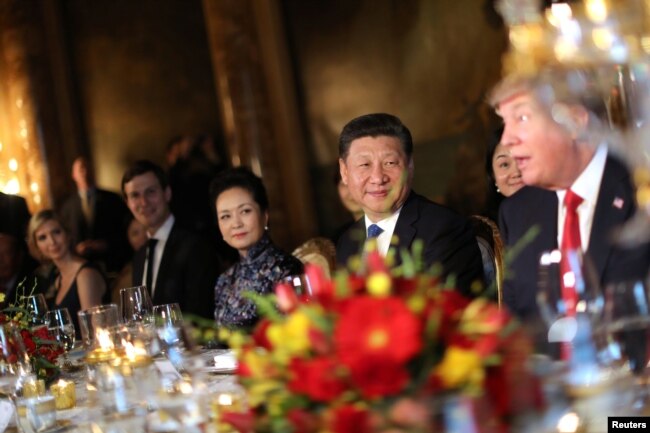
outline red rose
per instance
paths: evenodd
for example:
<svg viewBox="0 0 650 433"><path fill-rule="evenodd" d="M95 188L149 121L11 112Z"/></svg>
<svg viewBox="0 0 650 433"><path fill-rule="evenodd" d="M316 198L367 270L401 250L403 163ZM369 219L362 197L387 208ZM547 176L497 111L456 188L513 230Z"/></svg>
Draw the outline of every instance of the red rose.
<svg viewBox="0 0 650 433"><path fill-rule="evenodd" d="M334 410L331 430L335 433L372 433L371 425L369 413L363 409L359 409L349 405L345 405Z"/></svg>
<svg viewBox="0 0 650 433"><path fill-rule="evenodd" d="M288 388L293 392L306 395L316 401L325 402L329 402L337 398L347 388L338 373L339 372L337 359L321 357L310 360L305 360L296 358L291 361L289 368L292 374L292 378L288 384Z"/></svg>
<svg viewBox="0 0 650 433"><path fill-rule="evenodd" d="M271 323L268 319L262 319L255 328L252 337L254 341L256 346L264 348L268 350L272 350L272 345L267 336L266 332L268 328Z"/></svg>
<svg viewBox="0 0 650 433"><path fill-rule="evenodd" d="M410 378L407 370L402 364L398 364L388 361L381 357L370 357L357 361L350 367L351 379L352 383L356 386L364 397L369 399L394 395L399 394L405 387L408 383Z"/></svg>
<svg viewBox="0 0 650 433"><path fill-rule="evenodd" d="M23 342L26 350L28 354L32 354L36 349L36 345L32 338L31 334L28 330L24 329L20 331Z"/></svg>
<svg viewBox="0 0 650 433"><path fill-rule="evenodd" d="M221 421L229 424L236 430L240 433L249 433L254 431L255 422L255 418L253 412L249 411L250 412L223 412L220 416Z"/></svg>
<svg viewBox="0 0 650 433"><path fill-rule="evenodd" d="M318 420L313 413L300 409L294 409L289 410L287 414L287 419L291 424L293 428L293 433L309 433L317 431L319 425Z"/></svg>
<svg viewBox="0 0 650 433"><path fill-rule="evenodd" d="M298 306L299 300L297 295L293 286L283 282L276 284L275 288L275 292L277 299L278 308L285 313L289 313L293 311Z"/></svg>

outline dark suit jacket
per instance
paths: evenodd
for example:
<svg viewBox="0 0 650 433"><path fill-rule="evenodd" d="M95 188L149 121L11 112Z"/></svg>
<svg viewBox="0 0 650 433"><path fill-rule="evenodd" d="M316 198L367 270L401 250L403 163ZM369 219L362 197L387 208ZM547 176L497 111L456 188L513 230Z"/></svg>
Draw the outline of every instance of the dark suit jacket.
<svg viewBox="0 0 650 433"><path fill-rule="evenodd" d="M87 239L105 240L108 245L107 253L96 256L85 257L90 260L100 261L104 263L108 271L119 271L129 258L131 250L126 235L127 227L126 223L129 212L121 197L115 193L96 188L95 192L94 211L94 220L90 227L87 223L82 210L81 198L77 192L69 196L61 207L61 217L64 223L71 233L72 239L75 244Z"/></svg>
<svg viewBox="0 0 650 433"><path fill-rule="evenodd" d="M23 240L26 238L26 228L30 218L30 214L26 202L24 198L19 196L5 194L0 191L0 232L12 235L18 239Z"/></svg>
<svg viewBox="0 0 650 433"><path fill-rule="evenodd" d="M470 294L470 286L475 281L483 281L483 269L480 251L473 231L467 219L445 207L434 203L412 191L402 208L393 233L398 238L397 244L390 246L399 250L406 249L410 251L414 240L421 239L424 243L423 260L426 268L437 263L442 265L445 276L456 275L458 288L466 294ZM342 234L337 244L337 264L346 266L349 258L360 253L366 238L364 217L363 217ZM400 255L396 254L396 265L402 264Z"/></svg>
<svg viewBox="0 0 650 433"><path fill-rule="evenodd" d="M222 264L213 247L203 238L181 227L175 222L165 245L157 276L153 299L153 304L179 303L180 307L183 312L195 314L206 318L213 319L215 298L214 289L218 276L223 270ZM133 264L133 284L138 285L142 284L146 255L146 245L135 253Z"/></svg>
<svg viewBox="0 0 650 433"><path fill-rule="evenodd" d="M536 303L538 264L542 252L558 248L557 236L558 200L556 192L532 187L524 187L502 203L500 213L500 226L501 234L507 247L512 247L535 225L541 231L514 259L509 268L511 274L504 283L504 302L518 317L531 318L537 316L537 307ZM648 244L644 244L634 249L623 249L614 245L611 239L612 230L621 225L633 215L636 210L634 192L628 172L622 164L609 156L605 166L597 202L586 256L593 264L601 285L611 281L622 281L647 275L650 265L650 249Z"/></svg>

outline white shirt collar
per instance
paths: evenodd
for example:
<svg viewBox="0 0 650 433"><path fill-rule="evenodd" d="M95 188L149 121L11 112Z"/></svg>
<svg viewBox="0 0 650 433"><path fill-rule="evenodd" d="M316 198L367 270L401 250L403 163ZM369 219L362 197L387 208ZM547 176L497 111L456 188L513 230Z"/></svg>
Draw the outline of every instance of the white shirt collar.
<svg viewBox="0 0 650 433"><path fill-rule="evenodd" d="M364 217L365 221L366 233L370 225L375 224L384 230L377 238L377 246L378 250L382 256L386 255L390 246L391 241L398 218L402 208L401 206L398 210L389 217L377 222L372 222L367 215Z"/></svg>
<svg viewBox="0 0 650 433"><path fill-rule="evenodd" d="M597 200L608 153L607 144L600 144L593 157L587 166L570 187L571 190L583 198L584 202L595 204ZM560 204L562 203L567 190L558 190L557 193Z"/></svg>
<svg viewBox="0 0 650 433"><path fill-rule="evenodd" d="M150 236L150 238L154 238L161 242L165 243L168 238L172 228L175 221L174 215L170 213L170 214L161 227L155 232L153 236Z"/></svg>
<svg viewBox="0 0 650 433"><path fill-rule="evenodd" d="M591 160L587 166L570 187L570 189L583 198L583 202L578 206L577 211L579 218L579 225L581 238L582 250L586 251L588 250L595 211L608 153L607 144L600 144ZM558 199L558 234L557 243L561 245L563 234L566 212L563 203L567 190L559 190L556 192Z"/></svg>

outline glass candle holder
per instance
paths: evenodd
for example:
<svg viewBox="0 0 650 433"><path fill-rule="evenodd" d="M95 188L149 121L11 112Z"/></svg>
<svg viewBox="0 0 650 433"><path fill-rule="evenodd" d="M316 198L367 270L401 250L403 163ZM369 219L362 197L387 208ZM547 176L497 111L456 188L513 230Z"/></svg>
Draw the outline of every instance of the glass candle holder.
<svg viewBox="0 0 650 433"><path fill-rule="evenodd" d="M26 412L26 419L34 431L42 431L54 427L56 424L56 410L54 397L49 395L25 399L24 401Z"/></svg>
<svg viewBox="0 0 650 433"><path fill-rule="evenodd" d="M54 398L55 402L56 410L64 410L73 408L76 404L76 391L74 382L61 379L56 383L51 385L50 391Z"/></svg>
<svg viewBox="0 0 650 433"><path fill-rule="evenodd" d="M100 342L96 340L101 330L105 330L117 326L118 322L118 308L116 304L99 305L86 310L79 311L78 315L81 337L82 342L85 348L90 350L95 349Z"/></svg>
<svg viewBox="0 0 650 433"><path fill-rule="evenodd" d="M25 379L22 386L22 394L25 399L34 397L43 396L46 394L46 390L44 381L33 376Z"/></svg>

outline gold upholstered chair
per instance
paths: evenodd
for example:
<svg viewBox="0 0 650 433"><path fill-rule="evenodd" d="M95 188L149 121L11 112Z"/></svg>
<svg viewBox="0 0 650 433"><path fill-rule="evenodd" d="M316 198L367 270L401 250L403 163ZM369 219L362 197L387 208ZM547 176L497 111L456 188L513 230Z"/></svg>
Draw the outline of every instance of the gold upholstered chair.
<svg viewBox="0 0 650 433"><path fill-rule="evenodd" d="M335 269L336 261L336 252L334 243L329 239L322 237L316 237L308 240L295 249L292 254L304 264L310 263L318 265L323 269L325 276L329 278Z"/></svg>
<svg viewBox="0 0 650 433"><path fill-rule="evenodd" d="M470 219L475 231L478 245L482 255L485 278L486 287L492 287L496 288L496 300L501 307L503 300L503 296L502 292L503 288L504 268L504 247L497 224L489 218L478 215L472 215Z"/></svg>

